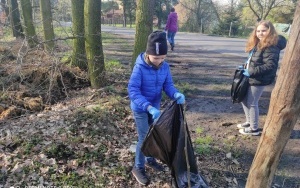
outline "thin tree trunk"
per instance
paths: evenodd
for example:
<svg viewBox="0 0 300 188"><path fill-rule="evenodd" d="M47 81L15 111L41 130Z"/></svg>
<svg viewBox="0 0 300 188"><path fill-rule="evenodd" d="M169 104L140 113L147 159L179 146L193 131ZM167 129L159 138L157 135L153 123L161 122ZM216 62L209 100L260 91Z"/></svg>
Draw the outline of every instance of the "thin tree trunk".
<svg viewBox="0 0 300 188"><path fill-rule="evenodd" d="M84 13L85 35L85 45L87 57L88 65L88 71L91 84L92 88L100 88L106 84L105 77L105 72L104 57L102 45L101 30L101 1L97 0L86 0L84 6Z"/></svg>
<svg viewBox="0 0 300 188"><path fill-rule="evenodd" d="M50 0L40 0L40 4L41 14L43 27L44 37L45 42L46 40L44 47L47 51L52 51L54 48L54 38L55 38L52 21L51 5Z"/></svg>
<svg viewBox="0 0 300 188"><path fill-rule="evenodd" d="M157 15L156 14L158 21L158 25L157 23L158 29L159 29L163 28L161 27L162 25L162 18L163 20L162 15L163 15L162 10L162 4L161 6L162 2L160 1L156 2L158 3L157 8L158 6L158 9L156 13Z"/></svg>
<svg viewBox="0 0 300 188"><path fill-rule="evenodd" d="M71 1L72 9L72 27L74 34L76 37L73 41L73 50L71 64L74 66L78 66L80 69L85 70L87 69L87 62L85 50L85 46L84 29L84 0L73 0Z"/></svg>
<svg viewBox="0 0 300 188"><path fill-rule="evenodd" d="M17 38L22 37L24 37L23 30L20 19L20 15L18 5L18 1L16 0L10 0L9 7L10 16L10 20L13 32L13 36Z"/></svg>
<svg viewBox="0 0 300 188"><path fill-rule="evenodd" d="M33 26L32 9L31 2L29 1L20 0L21 4L23 16L25 28L24 28L26 35L27 41L29 45L30 48L32 48L36 46L37 42L37 38L34 25Z"/></svg>
<svg viewBox="0 0 300 188"><path fill-rule="evenodd" d="M299 0L292 25L292 29L282 62L276 84L272 93L269 110L257 150L247 180L246 188L262 187L263 188L271 187L275 172L284 148L290 137L292 131L299 116L300 112L300 67L299 65L300 59L300 2Z"/></svg>
<svg viewBox="0 0 300 188"><path fill-rule="evenodd" d="M127 23L127 17L126 12L128 4L128 1L127 0L123 0L123 27L126 27Z"/></svg>
<svg viewBox="0 0 300 188"><path fill-rule="evenodd" d="M133 67L135 61L137 57L140 53L145 51L146 49L148 35L153 31L153 20L154 4L154 0L139 0L137 1L136 20L136 32L135 37L134 50L132 58L132 62L131 66Z"/></svg>

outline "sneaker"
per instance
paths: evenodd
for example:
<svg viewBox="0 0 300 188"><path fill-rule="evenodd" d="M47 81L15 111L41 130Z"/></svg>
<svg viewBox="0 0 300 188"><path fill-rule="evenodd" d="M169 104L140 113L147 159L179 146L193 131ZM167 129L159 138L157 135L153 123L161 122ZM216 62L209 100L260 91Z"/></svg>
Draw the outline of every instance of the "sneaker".
<svg viewBox="0 0 300 188"><path fill-rule="evenodd" d="M133 175L140 184L144 185L148 185L150 182L150 181L145 172L145 169L133 167L132 171L131 171Z"/></svg>
<svg viewBox="0 0 300 188"><path fill-rule="evenodd" d="M254 130L253 130L249 127L247 128L241 129L238 131L242 134L247 135L251 135L256 136L260 134L260 133L258 129Z"/></svg>
<svg viewBox="0 0 300 188"><path fill-rule="evenodd" d="M248 122L244 122L246 123L238 124L237 127L239 129L243 129L249 127L250 127L250 123Z"/></svg>
<svg viewBox="0 0 300 188"><path fill-rule="evenodd" d="M156 162L157 161L153 161L149 162L147 161L145 164L146 166L151 168L157 171L164 171L164 167Z"/></svg>

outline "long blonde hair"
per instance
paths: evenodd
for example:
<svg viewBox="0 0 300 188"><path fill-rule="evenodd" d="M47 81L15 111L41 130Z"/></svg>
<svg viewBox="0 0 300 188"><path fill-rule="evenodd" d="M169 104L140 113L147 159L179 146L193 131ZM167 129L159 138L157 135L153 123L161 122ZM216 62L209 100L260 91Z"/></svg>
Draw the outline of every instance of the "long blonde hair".
<svg viewBox="0 0 300 188"><path fill-rule="evenodd" d="M255 28L250 35L247 42L245 51L248 52L252 50L255 47L255 45L258 50L262 50L270 46L275 45L277 44L278 40L278 35L273 25L270 21L262 20L257 24ZM260 41L256 35L257 27L261 25L265 26L268 30L266 31L268 32L266 37Z"/></svg>

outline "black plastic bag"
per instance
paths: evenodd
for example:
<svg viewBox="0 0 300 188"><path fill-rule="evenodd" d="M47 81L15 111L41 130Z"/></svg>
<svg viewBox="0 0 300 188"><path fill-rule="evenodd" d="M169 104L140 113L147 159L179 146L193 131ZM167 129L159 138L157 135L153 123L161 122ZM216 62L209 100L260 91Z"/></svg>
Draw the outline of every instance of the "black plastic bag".
<svg viewBox="0 0 300 188"><path fill-rule="evenodd" d="M161 161L167 165L171 170L171 174L177 188L184 188L189 186L189 185L193 188L208 188L207 184L198 172L197 165L195 158L194 152L186 121L184 116L183 109L182 105L176 104L176 100L164 110L162 114L157 121L153 123L146 137L141 149L145 156L151 156Z"/></svg>
<svg viewBox="0 0 300 188"><path fill-rule="evenodd" d="M243 71L245 70L237 69L236 68L235 73L233 79L232 85L231 88L231 98L233 103L240 103L245 97L247 93L249 85L249 79L247 76L243 75Z"/></svg>

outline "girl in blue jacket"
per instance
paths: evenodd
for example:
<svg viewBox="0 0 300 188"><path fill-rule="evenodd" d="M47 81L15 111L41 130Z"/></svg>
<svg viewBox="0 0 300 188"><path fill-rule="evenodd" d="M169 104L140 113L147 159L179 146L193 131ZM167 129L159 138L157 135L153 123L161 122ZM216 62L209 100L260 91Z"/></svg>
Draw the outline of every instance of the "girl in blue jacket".
<svg viewBox="0 0 300 188"><path fill-rule="evenodd" d="M179 92L174 85L169 65L165 60L168 49L166 37L166 33L161 31L155 31L148 36L147 47L146 52L139 55L136 60L128 85L128 89L129 97L131 101L130 106L134 116L138 136L138 140L135 157L135 162L132 173L139 183L143 185L147 185L151 182L145 172L145 165L159 171L164 171L163 167L157 163L155 159L151 157L145 157L142 152L141 149L142 144L148 132L150 126L160 115L160 106L163 90L170 99L177 100L177 104L183 104L185 101L185 96Z"/></svg>

